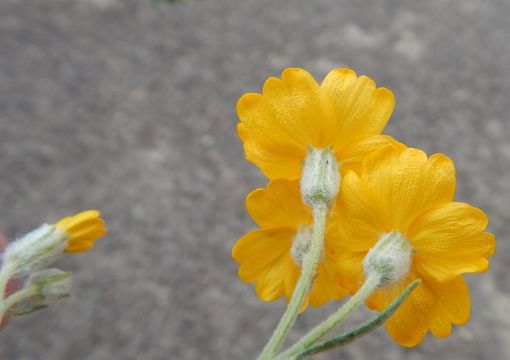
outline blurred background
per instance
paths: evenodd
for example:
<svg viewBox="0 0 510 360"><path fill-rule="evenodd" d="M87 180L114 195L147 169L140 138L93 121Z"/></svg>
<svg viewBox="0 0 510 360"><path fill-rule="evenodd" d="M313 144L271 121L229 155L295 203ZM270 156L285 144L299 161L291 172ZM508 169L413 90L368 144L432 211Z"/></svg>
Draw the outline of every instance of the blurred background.
<svg viewBox="0 0 510 360"><path fill-rule="evenodd" d="M101 209L111 231L90 253L64 258L57 266L75 272L74 296L44 311L13 321L0 336L0 358L4 360L201 359L252 359L261 349L284 309L284 302L262 303L250 285L240 282L230 251L237 238L254 227L244 210L244 195L266 182L256 167L246 161L236 133L236 101L243 92L258 92L267 76L279 76L283 67L305 67L320 81L330 69L348 66L393 90L398 102L387 132L410 145L422 148L429 153L444 152L455 160L458 173L458 199L485 209L491 219L490 229L499 238L490 273L468 277L472 295L472 320L443 341L429 336L420 347L405 350L392 342L383 329L351 345L318 359L510 359L510 254L509 249L510 187L510 3L506 0L432 0L428 1L384 0L301 0L287 1L185 0L169 4L147 0L0 0L0 228L11 240L38 225L87 208ZM300 319L289 340L295 340L335 308L334 304L308 312ZM358 312L345 327L367 319L369 311Z"/></svg>

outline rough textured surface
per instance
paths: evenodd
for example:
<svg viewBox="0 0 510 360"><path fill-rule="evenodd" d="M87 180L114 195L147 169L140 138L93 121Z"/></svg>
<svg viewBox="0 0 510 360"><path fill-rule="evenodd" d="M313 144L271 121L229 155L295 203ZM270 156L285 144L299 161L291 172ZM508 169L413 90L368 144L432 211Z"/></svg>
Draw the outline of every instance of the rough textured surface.
<svg viewBox="0 0 510 360"><path fill-rule="evenodd" d="M191 0L157 8L148 0L1 0L0 5L0 196L1 206L0 226L11 238L39 224L84 208L101 208L111 232L91 253L64 259L59 266L75 272L75 296L50 309L11 323L0 339L1 358L11 360L70 359L252 359L267 338L285 304L259 302L251 287L240 282L229 252L236 238L253 226L244 211L244 194L265 182L258 170L245 161L236 133L236 100L241 93L259 90L264 79L288 66L306 67L319 79L334 67L349 66L394 90L398 103L388 132L409 144L452 156L458 167L458 198L484 208L491 217L491 228L500 239L490 273L469 277L473 301L471 321L443 341L430 337L418 349L403 349L392 343L384 330L323 358L364 359L510 359L510 301L508 224L510 220L510 107L508 99L510 87L510 3L506 0L436 0L415 2L390 0L208 1ZM306 313L291 336L295 339L332 308ZM366 318L367 312L358 314L350 323Z"/></svg>

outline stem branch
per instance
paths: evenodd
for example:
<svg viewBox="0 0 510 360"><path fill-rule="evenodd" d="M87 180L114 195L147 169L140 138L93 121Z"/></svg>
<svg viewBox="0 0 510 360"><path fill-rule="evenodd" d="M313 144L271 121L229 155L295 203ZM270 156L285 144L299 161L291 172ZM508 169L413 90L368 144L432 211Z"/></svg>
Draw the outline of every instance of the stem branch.
<svg viewBox="0 0 510 360"><path fill-rule="evenodd" d="M37 286L31 286L29 287L21 290L13 294L5 299L4 304L3 302L4 308L2 309L2 313L6 311L11 307L19 302L38 294L38 290Z"/></svg>
<svg viewBox="0 0 510 360"><path fill-rule="evenodd" d="M20 302L37 294L39 289L35 286L30 286L15 293L11 295L4 299L0 305L0 323L3 318L5 314L11 307Z"/></svg>
<svg viewBox="0 0 510 360"><path fill-rule="evenodd" d="M277 358L279 359L289 357L291 358L302 352L331 330L338 325L367 298L370 296L380 283L380 276L377 274L370 274L362 286L355 295L354 295L333 314L323 322L318 325Z"/></svg>
<svg viewBox="0 0 510 360"><path fill-rule="evenodd" d="M359 326L336 337L311 346L296 355L295 359L300 359L310 355L316 354L322 352L327 351L333 348L343 346L367 334L376 329L380 326L394 314L411 293L421 282L419 279L414 281L405 288L392 302L388 307L369 320Z"/></svg>

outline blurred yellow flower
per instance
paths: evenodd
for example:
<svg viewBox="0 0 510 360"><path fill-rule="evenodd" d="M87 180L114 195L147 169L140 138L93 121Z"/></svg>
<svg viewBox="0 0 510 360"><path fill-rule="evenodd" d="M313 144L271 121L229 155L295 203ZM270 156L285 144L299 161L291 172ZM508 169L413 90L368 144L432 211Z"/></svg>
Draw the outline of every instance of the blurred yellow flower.
<svg viewBox="0 0 510 360"><path fill-rule="evenodd" d="M60 220L54 225L60 231L68 235L67 242L67 252L74 253L86 251L93 247L95 241L106 234L107 230L106 230L104 221L100 217L100 212L95 210L87 210L79 213L73 216L67 217Z"/></svg>
<svg viewBox="0 0 510 360"><path fill-rule="evenodd" d="M336 241L344 247L336 252L344 286L355 292L364 280L362 261L366 254L383 235L395 231L400 232L412 247L412 263L407 277L389 287L377 289L367 301L369 307L381 311L414 279L423 279L421 283L385 325L391 337L399 344L410 347L420 344L429 329L434 336L441 338L450 335L452 324L461 325L469 320L470 304L469 291L461 274L486 271L489 265L488 260L495 250L495 239L492 233L484 232L488 223L487 217L481 210L464 203L453 202L455 187L455 170L452 161L440 153L427 158L426 154L416 149L398 149L390 145L382 148L366 158L361 174L349 173L344 177L337 204L337 210L341 215L335 225L338 231L331 231L331 241Z"/></svg>
<svg viewBox="0 0 510 360"><path fill-rule="evenodd" d="M238 102L237 109L240 120L238 127L238 134L243 142L247 159L256 164L269 179L284 178L293 180L301 178L302 162L306 157L308 148L320 149L331 148L340 166L341 173L345 174L349 170L359 170L362 159L377 148L392 141L391 137L379 135L386 125L394 108L394 97L390 90L383 88L377 88L373 80L365 76L357 77L353 70L344 68L331 71L320 86L305 69L289 68L283 71L280 79L270 77L264 84L262 94L250 93L243 95Z"/></svg>
<svg viewBox="0 0 510 360"><path fill-rule="evenodd" d="M284 179L271 181L266 189L258 189L249 194L246 200L246 206L249 213L260 229L252 231L240 238L233 248L232 256L240 264L239 273L241 280L248 283L255 282L257 295L264 301L274 301L284 295L289 302L299 277L303 254L312 239L312 226L313 220L311 211L302 201L298 183ZM309 304L315 307L326 304L330 299L339 299L346 295L347 291L343 288L335 277L336 265L333 259L337 250L335 244L330 243L330 228L327 224L325 236L325 244L323 256L318 267L316 276L311 290L303 305L302 310Z"/></svg>

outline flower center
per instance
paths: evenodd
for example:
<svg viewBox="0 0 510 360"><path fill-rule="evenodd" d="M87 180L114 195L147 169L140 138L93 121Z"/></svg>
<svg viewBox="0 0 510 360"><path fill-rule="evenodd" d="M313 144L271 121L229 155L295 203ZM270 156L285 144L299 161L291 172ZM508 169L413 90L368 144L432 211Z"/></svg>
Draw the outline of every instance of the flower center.
<svg viewBox="0 0 510 360"><path fill-rule="evenodd" d="M307 225L305 226L301 226L298 230L293 240L291 251L291 256L295 262L298 266L302 266L304 258L308 252L311 246L313 239L313 225Z"/></svg>

